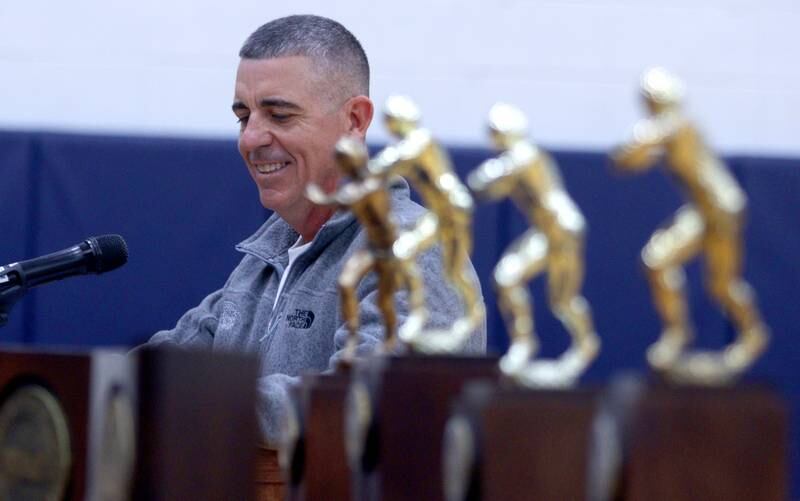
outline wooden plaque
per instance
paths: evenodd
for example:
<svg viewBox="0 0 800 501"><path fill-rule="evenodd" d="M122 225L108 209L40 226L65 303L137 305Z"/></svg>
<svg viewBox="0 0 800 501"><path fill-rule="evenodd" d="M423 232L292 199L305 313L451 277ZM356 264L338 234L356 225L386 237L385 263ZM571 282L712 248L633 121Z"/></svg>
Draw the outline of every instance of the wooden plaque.
<svg viewBox="0 0 800 501"><path fill-rule="evenodd" d="M89 352L40 352L25 348L4 347L0 352L0 407L21 389L43 388L62 410L67 425L70 454L67 485L62 499L69 501L101 499L125 501L131 499L165 500L182 499L202 500L235 499L252 499L256 487L253 479L257 438L255 416L255 384L257 365L254 359L238 355L143 348L130 355L120 351L100 350ZM6 457L30 456L24 449L12 444ZM17 420L15 427L31 427L29 423ZM29 468L22 476L37 472Z"/></svg>
<svg viewBox="0 0 800 501"><path fill-rule="evenodd" d="M444 499L442 484L442 439L446 422L450 414L452 401L466 382L475 379L497 379L497 358L485 357L409 356L376 360L357 375L369 390L373 408L373 424L367 436L358 489L359 500L380 499L386 501L415 499L436 500Z"/></svg>
<svg viewBox="0 0 800 501"><path fill-rule="evenodd" d="M622 486L624 498L633 501L675 501L695 499L735 499L788 500L788 435L786 406L780 397L767 387L745 384L722 388L698 388L673 386L651 382L642 392L630 418Z"/></svg>
<svg viewBox="0 0 800 501"><path fill-rule="evenodd" d="M445 481L449 499L476 500L578 500L587 498L592 426L597 404L596 391L584 389L554 390L530 390L508 385L500 385L476 381L465 388L459 400L457 409L448 425L446 445L447 475Z"/></svg>
<svg viewBox="0 0 800 501"><path fill-rule="evenodd" d="M353 498L353 488L345 445L345 405L350 382L350 371L341 373L309 375L303 376L300 387L295 396L297 400L300 435L296 438L297 444L293 452L295 456L302 455L302 460L293 475L290 496L292 500L314 500L319 499L348 500Z"/></svg>

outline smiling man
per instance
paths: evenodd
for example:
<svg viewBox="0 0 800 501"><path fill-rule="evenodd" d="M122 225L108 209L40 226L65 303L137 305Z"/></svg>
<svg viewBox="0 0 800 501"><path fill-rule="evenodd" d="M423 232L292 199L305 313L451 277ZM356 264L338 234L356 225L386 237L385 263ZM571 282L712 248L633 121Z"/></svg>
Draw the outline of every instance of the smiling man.
<svg viewBox="0 0 800 501"><path fill-rule="evenodd" d="M311 241L323 223L331 217L331 209L312 205L304 196L305 186L311 181L331 191L336 187L339 175L332 153L336 141L346 133L364 140L373 112L373 105L368 96L369 74L367 59L357 40L342 27L331 22L304 16L282 19L287 30L304 27L308 30L302 35L310 39L315 36L341 38L341 42L328 47L309 44L305 51L287 51L279 29L266 25L252 35L240 52L242 59L238 68L233 109L241 125L239 150L258 188L262 205L275 211L307 241Z"/></svg>
<svg viewBox="0 0 800 501"><path fill-rule="evenodd" d="M334 160L335 143L345 134L363 141L374 112L369 95L369 64L358 39L337 22L317 16L289 16L264 24L248 38L241 49L232 108L240 124L239 151L257 187L261 203L275 212L255 234L236 247L245 255L222 289L207 296L199 306L187 312L173 329L155 334L149 343L258 353L261 363L258 415L266 445L276 448L288 398L287 390L303 372L331 370L342 355L348 333L339 306L337 279L347 258L366 245L364 232L351 213L313 204L304 197L305 186L311 181L331 193L340 182L340 172ZM458 296L443 278L440 250L434 248L417 259L424 277L431 325L441 327L451 325L462 313ZM357 288L360 309L359 354L367 354L383 339L383 326L376 300L378 280L370 275ZM407 183L391 188L393 214L399 226L411 226L425 211L411 200ZM465 350L475 353L484 352L486 341L485 325L475 333ZM409 311L405 294L396 295L398 322L402 322ZM469 269L476 290L480 289L473 269Z"/></svg>

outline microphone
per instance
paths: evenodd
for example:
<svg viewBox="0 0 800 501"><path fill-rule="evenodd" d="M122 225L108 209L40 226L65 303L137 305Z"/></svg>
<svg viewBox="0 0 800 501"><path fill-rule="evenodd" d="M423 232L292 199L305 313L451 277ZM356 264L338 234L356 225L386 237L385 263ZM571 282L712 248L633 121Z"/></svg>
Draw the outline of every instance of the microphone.
<svg viewBox="0 0 800 501"><path fill-rule="evenodd" d="M91 237L76 245L58 252L0 267L0 325L3 325L7 312L16 300L29 289L50 282L76 275L83 275L91 273L99 274L116 269L125 264L128 258L128 250L124 239L118 235L103 235L96 237Z"/></svg>

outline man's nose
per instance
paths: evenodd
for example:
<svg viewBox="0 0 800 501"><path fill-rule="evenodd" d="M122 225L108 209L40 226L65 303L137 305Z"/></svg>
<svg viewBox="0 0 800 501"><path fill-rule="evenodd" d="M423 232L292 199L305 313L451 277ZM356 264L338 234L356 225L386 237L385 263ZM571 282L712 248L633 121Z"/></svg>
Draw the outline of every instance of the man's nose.
<svg viewBox="0 0 800 501"><path fill-rule="evenodd" d="M253 149L264 146L270 145L273 140L273 133L267 121L260 118L260 117L251 115L242 132L240 138L241 144L247 149Z"/></svg>

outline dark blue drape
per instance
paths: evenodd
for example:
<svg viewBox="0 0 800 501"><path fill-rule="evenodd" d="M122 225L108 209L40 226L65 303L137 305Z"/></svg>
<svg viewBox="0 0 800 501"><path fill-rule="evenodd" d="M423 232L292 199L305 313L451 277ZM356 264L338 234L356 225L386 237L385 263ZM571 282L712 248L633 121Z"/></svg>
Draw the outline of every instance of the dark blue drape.
<svg viewBox="0 0 800 501"><path fill-rule="evenodd" d="M88 136L44 133L0 132L0 265L59 250L92 235L120 233L130 245L130 262L120 270L98 277L81 277L33 290L13 311L9 325L0 330L0 341L56 345L136 345L159 329L170 328L181 314L223 283L239 258L233 246L253 232L267 217L232 141ZM643 354L660 329L638 261L639 252L655 228L669 218L682 201L675 187L658 168L638 176L615 175L602 152L554 152L568 188L589 222L585 295L592 305L597 329L603 341L603 352L586 377L589 382L603 382L616 370L645 368ZM749 196L745 275L757 292L762 312L773 332L772 345L748 377L774 382L792 403L794 479L798 484L797 434L800 405L800 312L796 307L800 279L800 159L734 157L727 160ZM499 353L508 345L502 320L496 309L491 282L492 268L507 245L527 228L526 218L509 202L479 202L474 222L474 261L482 281L489 310L490 348ZM689 265L690 304L701 346L720 346L734 333L703 289L701 261ZM547 308L545 276L532 283L535 319L545 355L553 355L566 346L566 334ZM492 152L475 148L450 148L461 178Z"/></svg>

